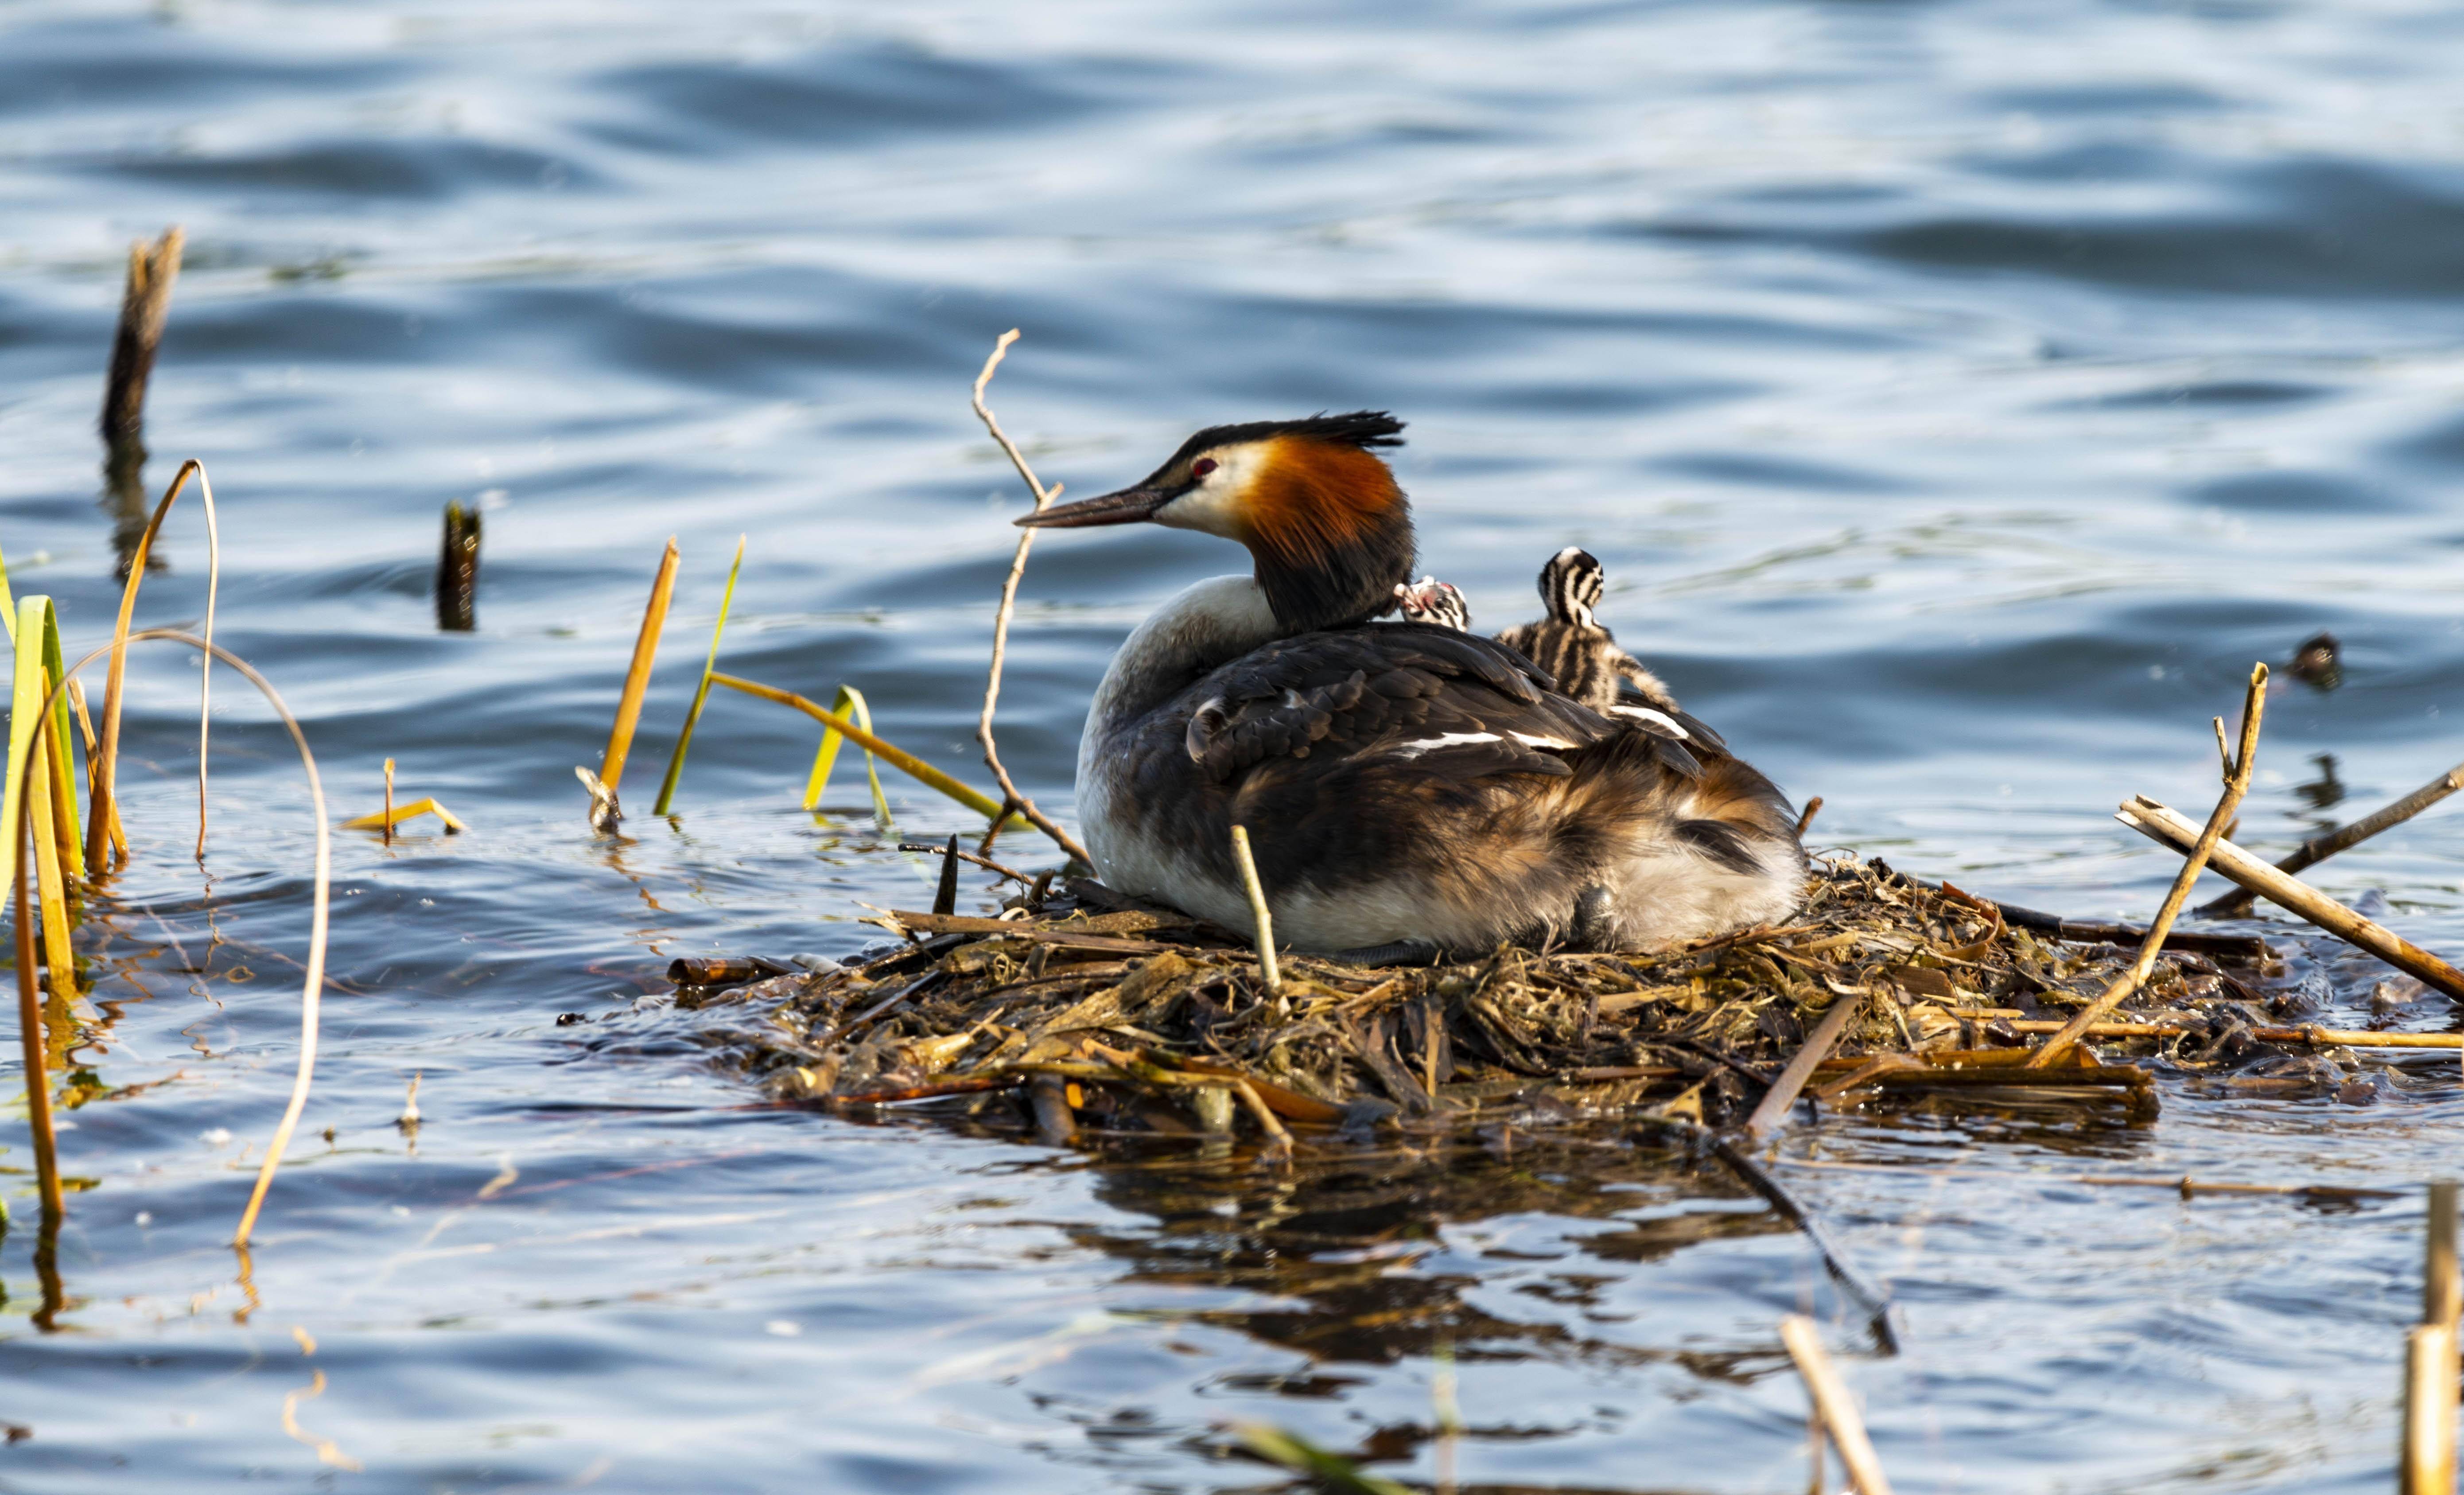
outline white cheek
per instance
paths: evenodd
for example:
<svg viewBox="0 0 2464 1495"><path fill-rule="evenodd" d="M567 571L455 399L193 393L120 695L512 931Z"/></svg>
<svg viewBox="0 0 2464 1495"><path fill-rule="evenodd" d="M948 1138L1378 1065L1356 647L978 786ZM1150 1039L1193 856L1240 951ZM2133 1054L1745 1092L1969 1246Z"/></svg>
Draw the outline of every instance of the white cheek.
<svg viewBox="0 0 2464 1495"><path fill-rule="evenodd" d="M1211 476L1207 482L1167 504L1155 513L1153 521L1165 526L1225 536L1232 535L1236 508L1230 487L1221 481L1220 473Z"/></svg>

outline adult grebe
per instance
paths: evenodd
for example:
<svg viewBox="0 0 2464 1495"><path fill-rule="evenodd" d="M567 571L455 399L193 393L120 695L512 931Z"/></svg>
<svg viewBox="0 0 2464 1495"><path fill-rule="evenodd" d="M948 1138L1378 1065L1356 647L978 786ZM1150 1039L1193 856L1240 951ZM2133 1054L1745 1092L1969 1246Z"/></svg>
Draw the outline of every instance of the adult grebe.
<svg viewBox="0 0 2464 1495"><path fill-rule="evenodd" d="M1428 624L1368 622L1391 606L1415 557L1408 502L1374 449L1396 445L1402 424L1380 411L1201 429L1138 485L1021 518L1021 526L1065 528L1148 521L1236 539L1251 552L1254 573L1199 582L1140 625L1113 659L1091 706L1078 762L1080 808L1095 868L1108 885L1245 931L1252 922L1227 838L1231 824L1247 825L1279 939L1303 950L1374 952L1484 951L1506 939L1575 938L1595 948L1634 948L1786 917L1801 897L1805 867L1791 806L1764 776L1724 754L1705 764L1658 722L1607 716L1564 694L1524 657L1486 640Z"/></svg>

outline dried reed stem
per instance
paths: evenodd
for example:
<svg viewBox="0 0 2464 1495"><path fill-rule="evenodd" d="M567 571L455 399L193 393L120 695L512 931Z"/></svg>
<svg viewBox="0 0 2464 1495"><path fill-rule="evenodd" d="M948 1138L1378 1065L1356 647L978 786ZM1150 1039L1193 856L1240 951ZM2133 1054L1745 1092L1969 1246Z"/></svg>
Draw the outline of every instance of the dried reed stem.
<svg viewBox="0 0 2464 1495"><path fill-rule="evenodd" d="M1283 1001L1283 988L1277 958L1270 912L1264 888L1255 865L1245 825L1231 826L1231 845L1253 916L1262 979L1268 994L1276 999L1280 1007Z"/></svg>
<svg viewBox="0 0 2464 1495"><path fill-rule="evenodd" d="M2460 1285L2457 1259L2457 1184L2452 1179L2433 1180L2429 1188L2422 1323L2409 1334L2400 1473L2401 1495L2453 1495L2455 1474L2455 1428L2457 1398L2457 1327Z"/></svg>
<svg viewBox="0 0 2464 1495"><path fill-rule="evenodd" d="M125 860L125 839L117 834L116 772L123 701L125 655L137 595L154 541L172 505L192 474L198 479L208 521L209 555L209 592L202 643L210 646L215 618L220 559L215 508L209 483L202 464L192 459L182 464L132 551L117 623L106 684L99 760L89 760L89 820L85 842L86 873L99 876L114 846ZM209 653L201 671L198 855L202 856L206 829L207 755L209 716Z"/></svg>
<svg viewBox="0 0 2464 1495"><path fill-rule="evenodd" d="M1745 1125L1749 1135L1758 1140L1777 1130L1785 1121L1797 1097L1822 1060L1826 1058L1863 1001L1862 996L1849 995L1837 997L1805 1042L1777 1077Z"/></svg>
<svg viewBox="0 0 2464 1495"><path fill-rule="evenodd" d="M616 715L598 773L612 799L617 795L671 599L678 561L678 549L673 536L667 542L643 617Z"/></svg>
<svg viewBox="0 0 2464 1495"><path fill-rule="evenodd" d="M2223 763L2224 789L2206 825L2197 837L2148 931L2133 964L2089 1005L2072 1017L2028 1062L2032 1067L2047 1067L2060 1061L2091 1023L2101 1020L2145 982L2163 947L2167 933L2235 815L2255 773L2255 752L2263 713L2268 666L2255 663L2249 681L2236 753ZM2213 719L2222 757L2225 733L2220 717Z"/></svg>
<svg viewBox="0 0 2464 1495"><path fill-rule="evenodd" d="M384 762L384 816L382 827L384 844L389 847L392 840L392 831L395 820L395 760L388 757Z"/></svg>
<svg viewBox="0 0 2464 1495"><path fill-rule="evenodd" d="M2218 872L2320 927L2374 955L2455 1000L2464 1002L2464 972L2226 841L2212 847L2211 863ZM2193 844L2191 824L2165 805L2142 796L2123 805L2117 816L2123 824L2178 851Z"/></svg>
<svg viewBox="0 0 2464 1495"><path fill-rule="evenodd" d="M1812 1401L1859 1495L1891 1495L1891 1487L1865 1431L1855 1399L1821 1348L1817 1329L1809 1317L1792 1314L1782 1320L1779 1332L1808 1389Z"/></svg>
<svg viewBox="0 0 2464 1495"><path fill-rule="evenodd" d="M1035 531L1022 531L1003 586L995 623L991 658L978 732L986 761L1003 794L1002 814L996 817L979 850L986 853L1010 811L1017 811L1054 840L1069 856L1092 868L1091 855L1018 789L1000 758L994 732L994 720L1005 657L1006 636ZM1009 347L1021 335L1015 328L1001 335L974 383L972 404L980 421L1008 456L1034 497L1035 511L1041 513L1062 493L1062 485L1043 486L1016 445L1002 430L984 400L985 389Z"/></svg>
<svg viewBox="0 0 2464 1495"><path fill-rule="evenodd" d="M2305 841L2275 865L2278 871L2294 875L2342 851L2407 821L2464 788L2464 763L2460 763L2430 782L2372 813L2347 824ZM2211 918L2240 917L2250 912L2255 894L2239 888L2192 912L2194 916Z"/></svg>

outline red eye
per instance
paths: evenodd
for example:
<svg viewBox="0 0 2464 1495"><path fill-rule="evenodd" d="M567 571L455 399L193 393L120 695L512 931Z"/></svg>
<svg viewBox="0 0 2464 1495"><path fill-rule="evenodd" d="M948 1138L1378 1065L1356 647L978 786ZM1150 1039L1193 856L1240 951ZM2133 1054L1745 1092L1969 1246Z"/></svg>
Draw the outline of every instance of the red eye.
<svg viewBox="0 0 2464 1495"><path fill-rule="evenodd" d="M1193 463L1190 472L1193 479L1202 478L1217 470L1218 464L1213 458L1202 458Z"/></svg>

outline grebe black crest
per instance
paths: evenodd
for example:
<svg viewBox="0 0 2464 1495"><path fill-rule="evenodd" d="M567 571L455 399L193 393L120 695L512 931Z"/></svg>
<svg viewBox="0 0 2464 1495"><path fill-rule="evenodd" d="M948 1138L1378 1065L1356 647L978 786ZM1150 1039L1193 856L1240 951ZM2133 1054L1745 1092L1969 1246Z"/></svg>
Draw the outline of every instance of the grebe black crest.
<svg viewBox="0 0 2464 1495"><path fill-rule="evenodd" d="M1113 659L1090 710L1079 758L1080 807L1096 869L1110 886L1243 930L1252 921L1228 844L1232 824L1246 824L1280 939L1305 950L1486 951L1503 939L1575 939L1597 948L1635 948L1786 917L1801 899L1805 867L1791 807L1770 781L1678 718L1608 715L1571 696L1517 651L1436 622L1370 622L1397 605L1415 559L1408 501L1376 450L1398 444L1401 422L1369 411L1202 429L1135 486L1021 518L1022 526L1066 528L1147 521L1235 539L1251 553L1253 573L1197 583L1139 626Z"/></svg>

